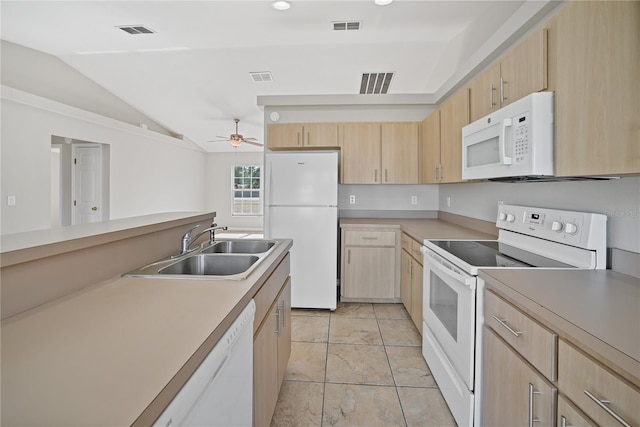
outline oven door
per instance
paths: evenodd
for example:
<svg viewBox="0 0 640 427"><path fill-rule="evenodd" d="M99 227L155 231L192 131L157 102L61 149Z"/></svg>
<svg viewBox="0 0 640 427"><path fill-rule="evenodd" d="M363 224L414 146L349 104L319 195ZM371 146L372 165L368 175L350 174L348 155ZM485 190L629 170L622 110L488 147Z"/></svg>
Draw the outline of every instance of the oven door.
<svg viewBox="0 0 640 427"><path fill-rule="evenodd" d="M429 250L424 250L424 261L423 318L426 325L450 363L466 385L468 390L473 390L474 378L475 321L476 277L465 273L437 254Z"/></svg>

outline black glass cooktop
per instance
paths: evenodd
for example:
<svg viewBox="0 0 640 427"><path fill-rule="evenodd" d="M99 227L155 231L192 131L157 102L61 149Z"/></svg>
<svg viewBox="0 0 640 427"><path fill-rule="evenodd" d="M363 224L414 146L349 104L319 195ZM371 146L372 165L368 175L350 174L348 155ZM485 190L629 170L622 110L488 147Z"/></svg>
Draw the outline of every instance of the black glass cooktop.
<svg viewBox="0 0 640 427"><path fill-rule="evenodd" d="M432 240L430 242L472 266L488 268L497 267L528 267L551 268L572 268L572 266L501 243L497 241L440 241Z"/></svg>

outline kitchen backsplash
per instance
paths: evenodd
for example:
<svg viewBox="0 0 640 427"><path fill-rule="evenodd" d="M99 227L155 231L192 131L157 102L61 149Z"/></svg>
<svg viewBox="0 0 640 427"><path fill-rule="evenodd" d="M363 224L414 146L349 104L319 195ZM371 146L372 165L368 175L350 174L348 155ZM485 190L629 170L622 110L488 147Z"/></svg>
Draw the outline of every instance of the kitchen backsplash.
<svg viewBox="0 0 640 427"><path fill-rule="evenodd" d="M512 204L598 213L607 215L607 246L633 252L640 253L640 177L636 176L604 181L594 181L510 183L485 182L457 184L442 184L439 188L439 210L489 221L495 221L498 203Z"/></svg>

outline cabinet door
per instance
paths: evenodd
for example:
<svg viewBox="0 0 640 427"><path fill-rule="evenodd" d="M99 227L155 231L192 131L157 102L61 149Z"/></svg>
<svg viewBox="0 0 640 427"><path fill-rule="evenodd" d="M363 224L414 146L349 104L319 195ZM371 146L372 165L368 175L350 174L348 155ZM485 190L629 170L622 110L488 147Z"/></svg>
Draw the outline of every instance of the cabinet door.
<svg viewBox="0 0 640 427"><path fill-rule="evenodd" d="M501 89L500 98L502 106L506 105L532 93L547 89L547 30L543 28L532 34L508 52L500 61L501 83Z"/></svg>
<svg viewBox="0 0 640 427"><path fill-rule="evenodd" d="M266 317L261 328L254 338L254 425L259 426L269 426L271 421L277 400L279 387L277 365L278 367L278 341L277 337L278 321L277 304L274 303Z"/></svg>
<svg viewBox="0 0 640 427"><path fill-rule="evenodd" d="M440 174L441 182L445 183L458 182L462 181L461 175L462 165L462 128L469 123L469 102L468 89L462 89L456 93L445 103L440 107L441 137L441 162L442 166Z"/></svg>
<svg viewBox="0 0 640 427"><path fill-rule="evenodd" d="M338 147L338 131L339 125L336 123L313 123L311 124L304 124L303 131L303 139L305 147Z"/></svg>
<svg viewBox="0 0 640 427"><path fill-rule="evenodd" d="M267 147L271 149L286 148L301 148L303 141L303 124L269 124L267 128Z"/></svg>
<svg viewBox="0 0 640 427"><path fill-rule="evenodd" d="M422 336L423 306L423 266L414 260L412 262L411 292L412 300L411 306L412 306L410 311L411 317L419 332Z"/></svg>
<svg viewBox="0 0 640 427"><path fill-rule="evenodd" d="M436 110L429 115L421 124L421 179L420 183L435 183L439 181L440 150L440 143L441 139L440 132L440 110Z"/></svg>
<svg viewBox="0 0 640 427"><path fill-rule="evenodd" d="M380 183L381 175L380 171L381 159L381 137L380 124L376 123L350 123L342 125L342 131L343 135L341 144L342 184L373 184Z"/></svg>
<svg viewBox="0 0 640 427"><path fill-rule="evenodd" d="M530 426L533 422L537 426L555 426L555 409L557 394L557 389L545 380L505 343L490 328L484 327L483 332L482 391L482 425L491 426Z"/></svg>
<svg viewBox="0 0 640 427"><path fill-rule="evenodd" d="M381 126L381 163L382 183L389 184L418 184L418 168L419 164L418 151L419 142L418 133L418 124L411 122L400 122L398 123L383 123Z"/></svg>
<svg viewBox="0 0 640 427"><path fill-rule="evenodd" d="M474 79L470 85L470 121L473 122L500 108L500 63L498 62L491 66Z"/></svg>
<svg viewBox="0 0 640 427"><path fill-rule="evenodd" d="M277 338L278 344L277 358L278 360L277 366L278 378L278 391L283 381L291 352L291 279L289 278L284 286L277 302L278 316L277 316L279 323L278 329L279 333Z"/></svg>
<svg viewBox="0 0 640 427"><path fill-rule="evenodd" d="M411 314L412 308L412 282L411 277L412 259L408 252L402 249L401 254L401 279L400 294L401 300L407 311Z"/></svg>
<svg viewBox="0 0 640 427"><path fill-rule="evenodd" d="M569 400L562 395L558 395L557 424L558 427L595 427L598 426L579 410L572 405Z"/></svg>
<svg viewBox="0 0 640 427"><path fill-rule="evenodd" d="M395 265L396 249L391 247L346 247L345 278L343 296L349 298L372 298L390 299L395 297Z"/></svg>
<svg viewBox="0 0 640 427"><path fill-rule="evenodd" d="M635 1L581 2L572 2L552 19L549 26L549 90L555 91L555 168L557 176L602 175L636 173L640 172L640 144L637 136L640 125L640 78L640 2Z"/></svg>

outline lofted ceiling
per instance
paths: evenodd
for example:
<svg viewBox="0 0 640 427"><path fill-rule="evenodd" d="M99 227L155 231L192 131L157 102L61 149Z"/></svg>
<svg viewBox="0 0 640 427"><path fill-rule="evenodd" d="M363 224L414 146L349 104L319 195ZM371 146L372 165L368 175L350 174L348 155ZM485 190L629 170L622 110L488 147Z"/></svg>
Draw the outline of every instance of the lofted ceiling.
<svg viewBox="0 0 640 427"><path fill-rule="evenodd" d="M512 34L531 18L521 11L532 1L423 1L397 0L388 6L376 6L372 0L342 1L290 0L291 8L285 11L274 10L270 1L1 1L1 39L54 55L174 133L181 134L211 152L230 150L230 143L208 141L235 132L234 118L240 118L239 133L263 140L263 112L257 101L259 96L357 95L363 72L394 72L388 94L433 94L436 99L452 87L460 77L460 70L479 65L478 51L485 57L506 39L496 37L498 30L505 30ZM333 21L360 21L359 31L333 31ZM131 35L120 29L119 25L144 25L156 33ZM271 71L273 82L254 82L249 72ZM261 149L243 144L240 148L248 151ZM534 13L540 9L537 5L529 14Z"/></svg>

